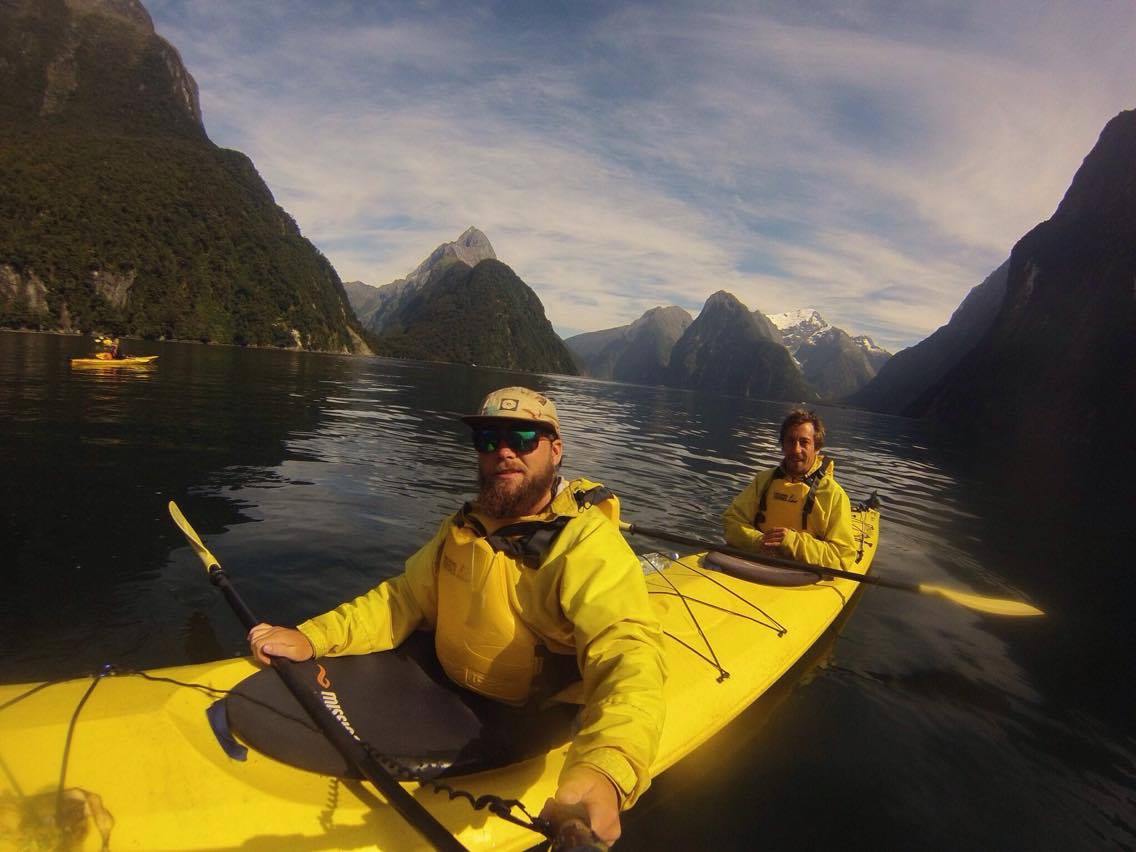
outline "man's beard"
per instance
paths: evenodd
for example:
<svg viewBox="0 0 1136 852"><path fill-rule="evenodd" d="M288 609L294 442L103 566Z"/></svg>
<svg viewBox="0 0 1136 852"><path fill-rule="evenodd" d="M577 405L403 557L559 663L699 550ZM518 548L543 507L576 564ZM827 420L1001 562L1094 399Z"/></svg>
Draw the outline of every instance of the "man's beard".
<svg viewBox="0 0 1136 852"><path fill-rule="evenodd" d="M479 471L478 480L480 489L477 504L478 508L491 517L498 518L518 517L524 510L533 506L540 498L549 493L556 474L554 466L548 465L545 469L538 471L530 471L516 491L510 490L510 483L493 477L487 477Z"/></svg>

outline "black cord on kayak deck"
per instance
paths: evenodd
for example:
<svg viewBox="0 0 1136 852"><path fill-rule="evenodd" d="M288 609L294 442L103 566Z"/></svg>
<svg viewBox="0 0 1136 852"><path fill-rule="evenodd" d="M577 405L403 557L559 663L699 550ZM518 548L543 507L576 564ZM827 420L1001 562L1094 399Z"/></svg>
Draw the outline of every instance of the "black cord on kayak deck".
<svg viewBox="0 0 1136 852"><path fill-rule="evenodd" d="M111 674L118 675L128 675L137 676L153 682L162 682L194 689L216 695L229 695L231 690L189 681L183 681L173 678L152 675L142 670L124 669L115 669Z"/></svg>
<svg viewBox="0 0 1136 852"><path fill-rule="evenodd" d="M857 515L852 523L858 528L859 545L856 560L857 565L862 560L864 552L864 547L867 536L867 526L862 516Z"/></svg>
<svg viewBox="0 0 1136 852"><path fill-rule="evenodd" d="M196 689L220 695L227 694L231 691L198 683L182 681L171 678L151 675L144 671L117 667L112 664L104 664L98 671L87 676L98 679L110 676L134 675L155 682L165 682L180 686ZM0 706L0 712L45 688L70 682L76 678L61 678L38 684Z"/></svg>
<svg viewBox="0 0 1136 852"><path fill-rule="evenodd" d="M379 752L364 740L359 740L368 754L382 765L399 780L412 781L428 787L434 792L447 794L450 800L459 798L465 800L475 811L488 810L499 818L541 834L551 840L553 836L551 825L545 820L533 816L519 799L507 799L494 794L484 794L478 797L467 791L437 780L423 777L418 773L394 759ZM512 813L514 807L524 814L524 819L516 816Z"/></svg>
<svg viewBox="0 0 1136 852"><path fill-rule="evenodd" d="M58 788L56 798L56 824L61 830L64 824L63 811L66 772L69 760L69 754L77 721L83 707L95 689L104 677L111 673L112 668L109 664L104 666L92 677L92 681L79 701L69 721L62 757Z"/></svg>
<svg viewBox="0 0 1136 852"><path fill-rule="evenodd" d="M288 720L302 725L315 732L320 732L319 727L308 717L300 717L287 713L272 705L234 690L216 687L194 682L184 681L162 676L155 676L141 670L115 669L111 674L122 675L134 675L153 682L161 682L195 689L209 693L214 696L223 696L241 699Z"/></svg>
<svg viewBox="0 0 1136 852"><path fill-rule="evenodd" d="M720 664L713 647L692 610L685 595L680 592L673 582L660 571L656 573L666 581L682 602L686 610L709 652L710 657L706 657L689 645L668 632L663 632L694 652L717 668L718 672L717 682L721 683L730 677L730 673ZM674 559L667 557L672 563L683 564Z"/></svg>
<svg viewBox="0 0 1136 852"><path fill-rule="evenodd" d="M339 802L339 795L340 779L337 777L331 777L324 810L319 813L319 820L320 826L324 829L325 833L329 833L333 826L333 818Z"/></svg>
<svg viewBox="0 0 1136 852"><path fill-rule="evenodd" d="M753 609L758 612L771 623L772 627L779 636L783 636L788 633L788 628L786 627L771 614L739 593L735 590L730 588L707 572L691 568L698 574L744 603L748 605Z"/></svg>
<svg viewBox="0 0 1136 852"><path fill-rule="evenodd" d="M702 578L707 580L741 601L762 615L770 623L765 625L776 631L780 637L788 633L788 628L781 624L775 617L753 602L716 578L709 572L700 569L679 560L673 560Z"/></svg>
<svg viewBox="0 0 1136 852"><path fill-rule="evenodd" d="M75 730L80 713L97 686L105 678L111 676L137 676L153 682L163 682L182 687L194 689L214 695L230 695L231 690L209 686L205 684L183 681L168 677L152 675L140 670L122 669L108 663L100 667L98 671L89 676L93 679L84 692L70 718L61 759L59 779L56 795L56 824L61 827L63 823L63 805L66 786L66 776ZM74 678L62 678L40 683L3 704L0 709L2 711L48 687L71 682ZM254 699L246 699L269 709L276 709Z"/></svg>
<svg viewBox="0 0 1136 852"><path fill-rule="evenodd" d="M14 705L20 701L48 687L68 682L74 678L62 678L55 680L49 681L38 684L30 689L11 699L0 706L0 712Z"/></svg>
<svg viewBox="0 0 1136 852"><path fill-rule="evenodd" d="M63 793L65 788L65 779L71 744L75 728L80 711L102 678L115 672L111 664L105 664L95 673L91 675L92 681L84 693L74 711L70 720L61 761L60 777L56 801L56 823L61 825ZM40 683L0 705L0 712L48 687L70 682L75 678L61 678ZM5 765L5 769L18 793L18 786Z"/></svg>
<svg viewBox="0 0 1136 852"><path fill-rule="evenodd" d="M741 612L737 610L680 592L663 589L650 589L649 595L670 596L684 598L689 601L709 609L715 610L744 620L748 620L762 627L769 629L780 636L787 632L784 628L775 623L770 623L773 619L766 620Z"/></svg>
<svg viewBox="0 0 1136 852"><path fill-rule="evenodd" d="M772 630L779 636L784 636L789 630L769 613L753 602L706 572L675 558L668 556L670 562L686 568L698 576L712 583L747 605L760 614L761 618L757 618L684 594L663 572L653 572L659 576L671 587L670 591L663 589L649 589L649 594L663 594L676 596L682 601L692 621L709 650L710 656L704 654L674 634L664 630L664 634L672 639L718 670L717 682L721 683L731 675L722 667L712 646L688 602L692 602L751 621Z"/></svg>

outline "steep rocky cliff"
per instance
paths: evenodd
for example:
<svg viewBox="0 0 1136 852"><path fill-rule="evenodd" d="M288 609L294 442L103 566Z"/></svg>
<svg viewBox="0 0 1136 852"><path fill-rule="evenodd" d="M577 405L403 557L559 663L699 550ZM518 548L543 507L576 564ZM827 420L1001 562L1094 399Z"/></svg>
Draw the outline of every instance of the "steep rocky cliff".
<svg viewBox="0 0 1136 852"><path fill-rule="evenodd" d="M360 304L356 312L365 328L374 333L379 334L400 322L402 313L418 292L455 262L460 262L471 268L475 267L480 261L497 257L487 237L475 227L470 226L457 240L441 244L411 272L407 276L377 288L374 293L359 293L367 299L367 304Z"/></svg>
<svg viewBox="0 0 1136 852"><path fill-rule="evenodd" d="M846 399L852 404L884 413L901 414L907 412L914 402L930 388L942 380L983 337L993 324L1004 297L1009 263L1008 259L978 285L971 290L947 323L922 341L895 354L879 370L873 379Z"/></svg>
<svg viewBox="0 0 1136 852"><path fill-rule="evenodd" d="M175 49L155 33L150 17L137 0L6 0L0 4L0 201L0 325L63 330L100 329L119 334L358 352L368 352L336 272L277 204L247 156L212 145L204 131L196 86Z"/></svg>
<svg viewBox="0 0 1136 852"><path fill-rule="evenodd" d="M465 363L537 372L576 374L577 369L570 353L547 319L540 298L505 264L493 259L480 260L473 268L456 258L433 271L425 285L416 289L400 310L396 320L387 325L375 344L379 354L395 357Z"/></svg>
<svg viewBox="0 0 1136 852"><path fill-rule="evenodd" d="M777 331L768 320L762 326L745 305L724 290L709 296L702 310L673 347L666 375L666 383L673 386L695 388L771 400L814 401L818 395L807 384L789 352L780 342Z"/></svg>
<svg viewBox="0 0 1136 852"><path fill-rule="evenodd" d="M651 308L632 324L569 337L565 342L589 376L631 383L656 384L664 381L673 346L693 321L689 313L677 306Z"/></svg>
<svg viewBox="0 0 1136 852"><path fill-rule="evenodd" d="M1126 111L1111 119L1083 163L1053 217L1034 228L1015 245L1009 261L1005 297L990 329L959 363L908 407L909 414L927 415L972 438L981 451L997 454L1010 452L1045 471L1059 463L1081 471L1082 476L1131 468L1135 455L1123 432L1136 414L1136 111Z"/></svg>

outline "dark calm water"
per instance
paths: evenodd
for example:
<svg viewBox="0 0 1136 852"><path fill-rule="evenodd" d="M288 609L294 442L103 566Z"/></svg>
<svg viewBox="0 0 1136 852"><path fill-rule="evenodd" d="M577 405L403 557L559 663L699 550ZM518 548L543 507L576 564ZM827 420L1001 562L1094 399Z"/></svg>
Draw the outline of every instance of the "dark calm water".
<svg viewBox="0 0 1136 852"><path fill-rule="evenodd" d="M243 653L242 631L167 517L166 501L176 500L260 616L287 624L328 608L399 570L402 562L472 490L474 458L457 415L471 411L487 390L518 382L541 388L555 398L565 424L566 472L600 478L622 495L626 518L700 537L717 536L719 514L757 466L776 462L775 431L785 405L679 391L464 367L274 351L132 342L127 351L161 354L156 366L146 370L71 370L66 358L83 353L83 339L0 332L0 527L4 554L0 617L0 682L86 674L105 661L139 668L209 660ZM885 502L878 573L1031 600L1051 613L1042 621L987 618L934 599L868 588L849 617L797 673L696 754L666 774L627 818L622 848L1130 849L1136 847L1136 792L1132 604L1136 590L1120 495L1067 499L1061 486L1028 485L967 468L967 456L917 422L823 407L840 480L855 499L877 488Z"/></svg>

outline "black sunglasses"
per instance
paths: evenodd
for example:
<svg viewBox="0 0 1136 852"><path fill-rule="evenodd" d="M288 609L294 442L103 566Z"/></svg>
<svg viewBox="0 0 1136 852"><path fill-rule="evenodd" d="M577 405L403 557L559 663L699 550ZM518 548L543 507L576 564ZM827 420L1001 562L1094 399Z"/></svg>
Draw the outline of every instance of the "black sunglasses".
<svg viewBox="0 0 1136 852"><path fill-rule="evenodd" d="M472 435L472 442L477 451L481 453L487 453L496 452L502 445L507 446L518 454L525 454L534 450L538 445L542 437L553 437L546 430L536 429L486 427L474 429Z"/></svg>

